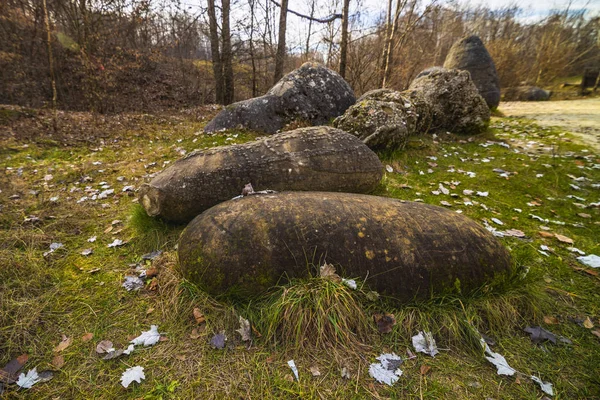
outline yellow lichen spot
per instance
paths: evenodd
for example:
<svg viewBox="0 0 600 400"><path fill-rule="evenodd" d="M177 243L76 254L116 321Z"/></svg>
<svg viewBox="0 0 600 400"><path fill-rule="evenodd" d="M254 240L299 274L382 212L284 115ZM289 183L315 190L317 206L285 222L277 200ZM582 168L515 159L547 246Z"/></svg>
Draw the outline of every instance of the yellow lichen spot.
<svg viewBox="0 0 600 400"><path fill-rule="evenodd" d="M372 250L368 250L366 252L365 250L365 255L369 260L373 260L371 259L375 258L375 254Z"/></svg>
<svg viewBox="0 0 600 400"><path fill-rule="evenodd" d="M362 232L358 232L358 237L360 238L362 238L366 235Z"/></svg>

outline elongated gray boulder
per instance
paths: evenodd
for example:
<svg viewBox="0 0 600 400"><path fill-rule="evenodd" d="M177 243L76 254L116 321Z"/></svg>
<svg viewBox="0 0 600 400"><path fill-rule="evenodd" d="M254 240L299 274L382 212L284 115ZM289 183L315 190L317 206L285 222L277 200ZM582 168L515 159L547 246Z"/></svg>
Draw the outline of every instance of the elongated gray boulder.
<svg viewBox="0 0 600 400"><path fill-rule="evenodd" d="M481 95L485 100L489 108L496 108L500 101L500 82L494 62L486 47L478 36L473 35L461 39L453 44L445 60L443 67L449 69L456 69L469 71L471 78Z"/></svg>
<svg viewBox="0 0 600 400"><path fill-rule="evenodd" d="M208 208L241 194L243 188L250 182L256 191L269 189L273 190L336 191L365 193L373 190L379 183L383 173L383 167L376 154L354 136L334 128L322 126L299 129L248 143L221 147L192 153L176 162L139 189L139 201L149 215L175 222L187 222Z"/></svg>
<svg viewBox="0 0 600 400"><path fill-rule="evenodd" d="M332 119L344 113L355 101L354 93L348 83L335 72L320 64L308 62L286 75L263 96L247 100L229 105L207 124L204 131L209 132L238 128L243 128L255 130L270 134L275 133L291 121L300 120L316 125L326 124Z"/></svg>
<svg viewBox="0 0 600 400"><path fill-rule="evenodd" d="M435 68L427 70L412 81L409 87L409 91L415 91L429 105L431 112L431 130L445 130L459 134L473 134L482 132L487 128L490 118L490 111L485 101L480 95L468 72L457 70L450 70L443 68Z"/></svg>
<svg viewBox="0 0 600 400"><path fill-rule="evenodd" d="M547 101L550 97L550 91L545 90L541 88L533 86L520 86L514 87L506 88L504 92L503 99L505 101Z"/></svg>
<svg viewBox="0 0 600 400"><path fill-rule="evenodd" d="M366 195L318 192L287 192L283 193L250 196L222 203L206 211L194 219L183 232L179 241L178 253L180 266L185 277L212 295L234 294L243 297L251 297L289 279L306 277L324 262L333 263L341 277L362 279L374 290L402 301L420 300L457 291L463 294L472 292L501 274L508 273L512 265L510 254L490 232L467 217L436 206Z"/></svg>

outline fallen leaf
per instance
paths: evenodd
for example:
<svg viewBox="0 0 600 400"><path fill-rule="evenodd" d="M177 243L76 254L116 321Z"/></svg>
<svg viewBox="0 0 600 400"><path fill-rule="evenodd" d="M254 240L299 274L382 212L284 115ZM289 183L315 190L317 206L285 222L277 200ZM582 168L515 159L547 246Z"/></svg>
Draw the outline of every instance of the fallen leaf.
<svg viewBox="0 0 600 400"><path fill-rule="evenodd" d="M9 384L14 383L18 376L19 371L28 360L28 354L23 354L8 362L2 370L0 370L0 382L4 382Z"/></svg>
<svg viewBox="0 0 600 400"><path fill-rule="evenodd" d="M548 382L544 382L539 378L535 376L530 377L534 382L538 383L542 390L542 391L551 396L555 395L554 394L552 384Z"/></svg>
<svg viewBox="0 0 600 400"><path fill-rule="evenodd" d="M314 366L312 366L311 368L310 366L310 371L313 376L320 376L321 374L319 370L318 371L318 367Z"/></svg>
<svg viewBox="0 0 600 400"><path fill-rule="evenodd" d="M600 338L600 329L593 329L595 330L591 330L590 332L599 338Z"/></svg>
<svg viewBox="0 0 600 400"><path fill-rule="evenodd" d="M72 337L68 337L64 335L63 336L62 341L55 347L53 351L57 353L62 351L64 350L71 345L72 341Z"/></svg>
<svg viewBox="0 0 600 400"><path fill-rule="evenodd" d="M158 285L158 280L155 278L151 280L149 285L148 288L151 291L156 291L158 289L159 283Z"/></svg>
<svg viewBox="0 0 600 400"><path fill-rule="evenodd" d="M439 353L435 341L431 332L427 332L419 331L419 333L412 337L412 342L413 346L417 352L422 352L429 355L433 357Z"/></svg>
<svg viewBox="0 0 600 400"><path fill-rule="evenodd" d="M380 333L391 333L393 326L397 323L393 314L383 313L378 313L373 315L374 322L375 322Z"/></svg>
<svg viewBox="0 0 600 400"><path fill-rule="evenodd" d="M527 327L523 330L530 334L530 338L532 342L536 343L540 343L547 340L556 345L556 336L552 332L548 331L543 328L537 326L535 327Z"/></svg>
<svg viewBox="0 0 600 400"><path fill-rule="evenodd" d="M286 374L284 377L285 380L292 383L294 382L294 377L290 374Z"/></svg>
<svg viewBox="0 0 600 400"><path fill-rule="evenodd" d="M26 389L30 388L41 380L35 367L27 372L27 374L21 373L16 383L19 387Z"/></svg>
<svg viewBox="0 0 600 400"><path fill-rule="evenodd" d="M85 334L81 337L81 339L83 342L87 342L91 340L93 337L94 336L93 333L89 333L89 332Z"/></svg>
<svg viewBox="0 0 600 400"><path fill-rule="evenodd" d="M153 308L148 308L146 312L146 315L148 315L152 313L152 311L153 313L155 309Z"/></svg>
<svg viewBox="0 0 600 400"><path fill-rule="evenodd" d="M122 287L126 288L127 291L133 291L138 290L144 287L144 281L143 281L137 276L131 275L127 275L129 276L125 276L125 279L122 285Z"/></svg>
<svg viewBox="0 0 600 400"><path fill-rule="evenodd" d="M109 360L117 358L124 354L124 350L122 349L118 349L120 350L114 350L107 353L102 359L105 360ZM133 345L129 345L132 346L133 348Z"/></svg>
<svg viewBox="0 0 600 400"><path fill-rule="evenodd" d="M351 374L348 368L349 367L344 366L343 368L342 366L340 373L341 373L341 377L345 379L351 379Z"/></svg>
<svg viewBox="0 0 600 400"><path fill-rule="evenodd" d="M225 342L227 338L224 332L223 332L216 334L211 338L210 343L211 347L215 348L216 349L223 349L225 346Z"/></svg>
<svg viewBox="0 0 600 400"><path fill-rule="evenodd" d="M574 242L571 238L558 234L554 234L555 238L561 242L569 244L573 244Z"/></svg>
<svg viewBox="0 0 600 400"><path fill-rule="evenodd" d="M291 369L296 379L296 381L299 381L299 377L298 370L295 364L294 360L289 360L287 363L288 365Z"/></svg>
<svg viewBox="0 0 600 400"><path fill-rule="evenodd" d="M559 322L557 318L553 316L544 316L544 323L551 325L558 324Z"/></svg>
<svg viewBox="0 0 600 400"><path fill-rule="evenodd" d="M98 354L109 353L110 351L114 351L113 343L111 341L107 340L102 340L102 341L98 343L96 347L96 351Z"/></svg>
<svg viewBox="0 0 600 400"><path fill-rule="evenodd" d="M583 218L591 218L591 215L586 213L578 213L577 215Z"/></svg>
<svg viewBox="0 0 600 400"><path fill-rule="evenodd" d="M162 252L161 250L157 250L143 255L141 257L142 260L152 260L162 254Z"/></svg>
<svg viewBox="0 0 600 400"><path fill-rule="evenodd" d="M590 254L592 255L577 257L578 261L587 266L594 268L600 268L600 257L596 255Z"/></svg>
<svg viewBox="0 0 600 400"><path fill-rule="evenodd" d="M376 358L381 362L370 364L369 369L369 375L379 382L392 386L399 378L403 372L399 367L402 362L402 358L393 353L383 354Z"/></svg>
<svg viewBox="0 0 600 400"><path fill-rule="evenodd" d="M338 275L336 273L335 267L331 264L324 263L320 268L320 276L321 278L330 280L338 283L342 281L342 278Z"/></svg>
<svg viewBox="0 0 600 400"><path fill-rule="evenodd" d="M56 369L60 369L65 364L64 357L61 355L56 355L53 359L51 363Z"/></svg>
<svg viewBox="0 0 600 400"><path fill-rule="evenodd" d="M193 314L195 321L196 319L197 324L201 324L205 322L205 317L202 313L199 308L198 309L197 307L193 309Z"/></svg>
<svg viewBox="0 0 600 400"><path fill-rule="evenodd" d="M157 343L160 339L160 335L158 331L158 325L152 325L149 331L142 332L142 334L129 342L134 345L138 345L151 346Z"/></svg>
<svg viewBox="0 0 600 400"><path fill-rule="evenodd" d="M422 365L420 368L420 374L422 375L426 375L431 369L431 367L427 365Z"/></svg>
<svg viewBox="0 0 600 400"><path fill-rule="evenodd" d="M158 274L158 269L154 267L153 267L146 270L146 278L148 279L156 277Z"/></svg>
<svg viewBox="0 0 600 400"><path fill-rule="evenodd" d="M590 318L589 317L585 317L587 318L583 321L583 326L588 329L590 329L594 327L594 325Z"/></svg>
<svg viewBox="0 0 600 400"><path fill-rule="evenodd" d="M113 230L113 226L110 226L104 230L105 235L106 234L109 233Z"/></svg>
<svg viewBox="0 0 600 400"><path fill-rule="evenodd" d="M546 238L550 238L554 237L554 234L553 234L549 232L543 231L539 231L538 234L543 237Z"/></svg>
<svg viewBox="0 0 600 400"><path fill-rule="evenodd" d="M236 330L241 336L241 340L244 341L248 341L252 339L251 334L250 322L246 319L245 319L241 316L239 316L239 320L240 328Z"/></svg>
<svg viewBox="0 0 600 400"><path fill-rule="evenodd" d="M141 380L145 379L144 368L140 366L136 366L126 369L128 370L124 371L121 377L121 382L122 386L126 388L134 381L141 383Z"/></svg>

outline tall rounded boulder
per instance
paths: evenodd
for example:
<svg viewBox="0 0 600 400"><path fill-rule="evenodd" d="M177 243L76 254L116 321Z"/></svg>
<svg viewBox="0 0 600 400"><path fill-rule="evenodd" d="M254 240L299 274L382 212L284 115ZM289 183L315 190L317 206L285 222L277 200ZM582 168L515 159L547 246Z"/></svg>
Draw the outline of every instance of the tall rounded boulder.
<svg viewBox="0 0 600 400"><path fill-rule="evenodd" d="M208 208L239 195L246 184L251 183L255 190L339 191L365 193L374 189L379 183L383 174L383 167L376 154L357 138L350 134L334 128L322 126L297 129L249 143L218 147L213 149L195 152L177 161L140 188L139 201L149 215L175 222L187 222Z"/></svg>
<svg viewBox="0 0 600 400"><path fill-rule="evenodd" d="M490 118L490 110L485 101L479 93L468 72L454 69L432 68L421 73L410 83L409 90L402 93L414 92L429 106L431 114L431 130L445 130L460 134L474 134L482 132L487 128Z"/></svg>
<svg viewBox="0 0 600 400"><path fill-rule="evenodd" d="M342 114L355 102L355 96L349 84L337 73L317 63L308 62L286 75L263 96L247 100L229 105L207 124L204 131L209 132L238 128L243 128L255 130L270 134L275 133L281 129L288 123L295 120L301 120L313 125L321 125Z"/></svg>
<svg viewBox="0 0 600 400"><path fill-rule="evenodd" d="M315 192L288 192L284 193L249 196L219 204L196 217L181 234L178 251L180 266L185 277L212 295L233 294L243 297L251 297L289 279L307 277L311 272L311 265L320 265L325 262L334 264L341 277L362 279L374 290L402 301L419 300L458 291L463 294L473 292L499 275L510 271L512 263L508 252L491 233L467 217L436 206L358 194Z"/></svg>
<svg viewBox="0 0 600 400"><path fill-rule="evenodd" d="M500 84L496 68L493 60L488 51L481 40L478 36L473 35L462 39L453 44L445 60L443 67L449 69L456 69L468 71L479 92L486 102L489 108L495 108L499 105L500 99Z"/></svg>

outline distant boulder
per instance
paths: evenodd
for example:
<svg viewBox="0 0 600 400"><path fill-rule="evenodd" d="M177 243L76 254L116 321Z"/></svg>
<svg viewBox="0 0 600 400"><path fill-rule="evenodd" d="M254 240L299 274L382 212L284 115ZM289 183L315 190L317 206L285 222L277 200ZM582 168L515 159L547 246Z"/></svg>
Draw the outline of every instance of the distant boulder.
<svg viewBox="0 0 600 400"><path fill-rule="evenodd" d="M463 38L455 43L450 50L442 67L449 69L457 69L469 72L474 83L482 97L484 98L489 108L496 108L500 101L500 84L496 68L493 60L480 38L475 35Z"/></svg>
<svg viewBox="0 0 600 400"><path fill-rule="evenodd" d="M255 130L270 134L275 133L293 120L303 120L312 125L321 125L342 114L355 102L355 96L349 84L337 73L319 64L310 62L304 64L299 68L287 74L263 96L232 104L227 107L205 126L205 132L211 132L228 129L243 128Z"/></svg>
<svg viewBox="0 0 600 400"><path fill-rule="evenodd" d="M479 93L468 72L464 71L441 68L433 68L419 74L417 78L410 83L409 90L402 93L412 92L429 106L431 114L431 130L445 130L460 134L470 134L479 133L486 129L490 119L490 110L485 101Z"/></svg>
<svg viewBox="0 0 600 400"><path fill-rule="evenodd" d="M534 86L519 86L517 87L511 87L504 90L503 99L505 101L545 101L549 99L551 92Z"/></svg>

